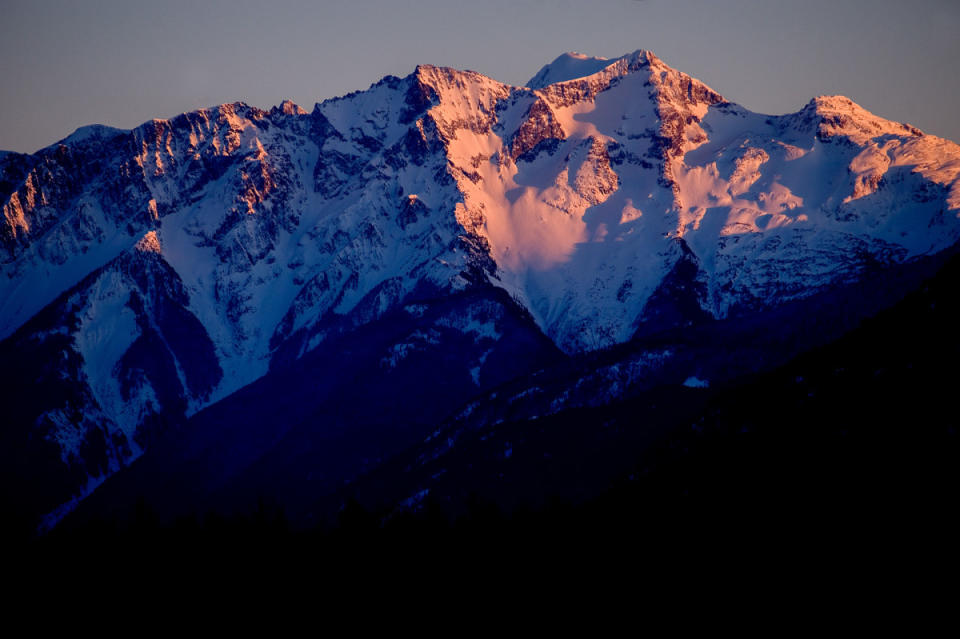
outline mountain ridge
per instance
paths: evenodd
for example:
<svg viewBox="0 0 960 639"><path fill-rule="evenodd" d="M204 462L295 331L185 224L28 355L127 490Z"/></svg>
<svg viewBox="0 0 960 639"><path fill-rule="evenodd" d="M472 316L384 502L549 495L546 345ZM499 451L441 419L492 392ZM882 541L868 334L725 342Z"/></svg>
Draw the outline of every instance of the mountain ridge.
<svg viewBox="0 0 960 639"><path fill-rule="evenodd" d="M267 111L237 102L147 122L130 131L89 126L32 155L0 155L0 188L4 217L0 232L0 336L5 337L12 362L46 340L64 361L80 358L69 376L76 389L67 404L50 403L17 425L59 446L61 464L99 482L141 454L155 429L161 431L314 352L399 312L414 324L382 353L364 355L377 370L400 371L413 352L439 358L442 343L465 336L461 374L471 393L486 392L509 376L508 367L491 374L507 316L515 339L533 345L511 374L526 374L554 355L533 336L540 333L568 356L624 344L645 331L757 313L856 282L876 264L895 266L949 249L960 236L960 146L870 114L843 96L816 97L798 112L777 117L751 113L643 49L614 60L585 59L590 74L532 88L508 86L477 73L421 64L405 78L387 76L367 89L319 103L309 112L287 101ZM439 312L440 299L492 288L506 292L479 315L468 307ZM104 461L89 469L82 451L95 432ZM51 364L46 383L63 373Z"/></svg>

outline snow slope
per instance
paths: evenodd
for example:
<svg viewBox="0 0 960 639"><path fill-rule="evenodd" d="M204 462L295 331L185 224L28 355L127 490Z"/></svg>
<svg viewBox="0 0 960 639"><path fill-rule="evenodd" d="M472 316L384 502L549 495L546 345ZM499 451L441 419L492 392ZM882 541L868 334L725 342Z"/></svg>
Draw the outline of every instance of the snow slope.
<svg viewBox="0 0 960 639"><path fill-rule="evenodd" d="M615 61L606 58L589 56L576 52L568 52L561 55L552 62L544 66L525 86L532 89L541 89L551 84L580 78L591 75L605 68Z"/></svg>

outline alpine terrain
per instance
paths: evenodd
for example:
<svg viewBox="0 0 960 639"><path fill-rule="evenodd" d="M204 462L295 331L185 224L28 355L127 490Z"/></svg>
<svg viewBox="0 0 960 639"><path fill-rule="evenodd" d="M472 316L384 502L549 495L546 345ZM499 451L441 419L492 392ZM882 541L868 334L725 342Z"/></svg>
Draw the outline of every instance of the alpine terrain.
<svg viewBox="0 0 960 639"><path fill-rule="evenodd" d="M404 78L388 76L364 91L320 102L309 112L288 101L266 112L237 102L150 122L129 131L91 125L32 155L0 153L0 361L3 410L0 450L4 503L24 531L49 530L70 514L117 512L144 498L161 519L208 511L248 512L264 494L280 502L292 522L309 525L337 512L345 486L362 485L404 510L429 496L431 475L400 482L394 478L453 451L466 437L510 420L532 420L651 395L685 410L685 398L779 366L839 337L917 288L952 256L960 239L960 145L875 116L843 96L816 97L794 114L754 114L642 49L615 60L566 53L538 72L525 88L507 85L473 72L423 65ZM610 453L610 475L630 463ZM641 425L631 436L637 451L646 445ZM419 450L403 464L386 462L406 450ZM501 460L512 457L509 441L498 448Z"/></svg>

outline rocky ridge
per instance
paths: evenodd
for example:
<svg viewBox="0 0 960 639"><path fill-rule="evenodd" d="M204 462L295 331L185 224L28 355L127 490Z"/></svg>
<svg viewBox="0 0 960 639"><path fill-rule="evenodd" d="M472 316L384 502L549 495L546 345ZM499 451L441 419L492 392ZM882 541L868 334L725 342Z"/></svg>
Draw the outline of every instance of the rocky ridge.
<svg viewBox="0 0 960 639"><path fill-rule="evenodd" d="M11 428L40 434L71 478L48 499L68 506L143 452L152 437L271 372L284 369L316 349L399 311L415 319L438 300L493 287L508 293L506 304L568 355L609 348L651 331L758 313L857 282L876 265L894 266L946 250L960 238L960 146L877 117L842 96L816 98L798 112L777 117L751 113L644 50L607 61L562 56L524 87L508 86L476 73L423 65L406 78L386 77L370 89L320 103L310 113L288 102L266 112L237 102L147 123L131 131L90 126L33 155L0 154L0 326L8 369L29 355L49 359L38 385L68 384L71 391L31 405ZM449 325L479 346L462 366L477 394L510 376L502 370L485 381L486 344L501 332L466 309ZM437 340L429 331L414 329L376 356L385 363ZM681 296L684 310L664 315L662 300ZM520 376L539 358L532 356L513 371Z"/></svg>

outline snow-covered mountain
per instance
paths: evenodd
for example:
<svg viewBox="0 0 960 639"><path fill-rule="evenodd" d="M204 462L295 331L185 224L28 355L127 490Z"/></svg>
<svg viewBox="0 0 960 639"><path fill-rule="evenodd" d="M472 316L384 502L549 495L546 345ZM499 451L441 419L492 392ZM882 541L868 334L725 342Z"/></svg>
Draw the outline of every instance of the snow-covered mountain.
<svg viewBox="0 0 960 639"><path fill-rule="evenodd" d="M0 347L9 398L32 393L5 426L8 451L54 462L12 464L9 475L47 484L30 506L57 517L111 474L138 457L156 436L270 373L286 370L312 353L331 352L366 327L377 326L384 341L364 355L386 385L411 372L402 363L418 352L439 356L455 342L458 388L435 408L449 409L560 356L606 348L667 328L758 313L859 281L877 265L895 266L948 250L960 239L960 146L875 116L843 97L818 97L794 114L774 116L751 113L643 50L610 61L567 53L545 67L524 87L509 86L473 72L422 65L406 78L387 77L365 91L322 102L309 113L287 101L267 112L237 102L147 123L131 131L89 126L34 155L0 153L0 264Z"/></svg>

